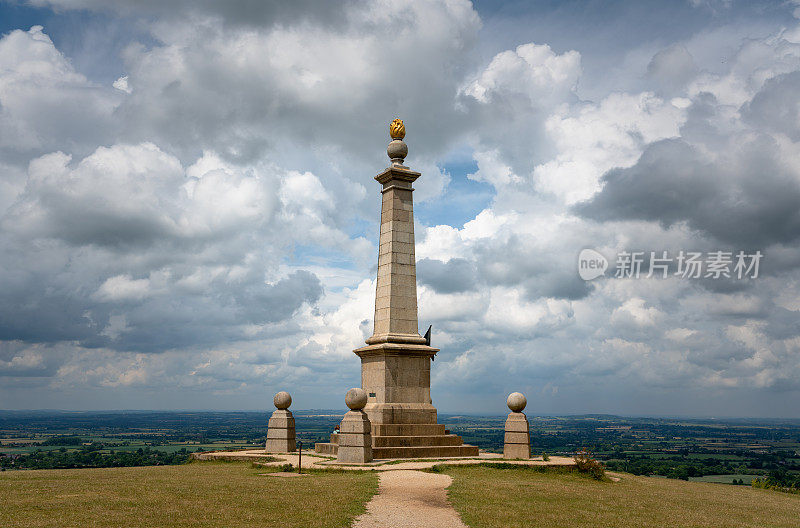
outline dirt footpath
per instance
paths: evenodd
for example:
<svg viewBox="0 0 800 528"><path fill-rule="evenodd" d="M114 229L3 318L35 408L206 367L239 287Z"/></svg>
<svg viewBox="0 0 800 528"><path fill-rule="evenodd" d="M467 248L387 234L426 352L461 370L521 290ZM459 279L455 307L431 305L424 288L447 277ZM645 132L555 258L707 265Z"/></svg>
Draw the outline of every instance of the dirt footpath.
<svg viewBox="0 0 800 528"><path fill-rule="evenodd" d="M467 528L446 498L446 489L452 482L451 476L411 470L393 470L381 472L378 492L367 504L367 512L356 519L353 528Z"/></svg>

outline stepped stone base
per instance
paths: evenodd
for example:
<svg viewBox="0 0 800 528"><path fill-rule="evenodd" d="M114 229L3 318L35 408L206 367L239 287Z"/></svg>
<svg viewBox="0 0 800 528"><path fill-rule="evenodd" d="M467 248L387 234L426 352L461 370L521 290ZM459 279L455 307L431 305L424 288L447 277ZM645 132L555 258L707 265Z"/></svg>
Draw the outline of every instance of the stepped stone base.
<svg viewBox="0 0 800 528"><path fill-rule="evenodd" d="M443 424L431 423L372 423L372 433L373 437L378 436L442 436L447 434Z"/></svg>
<svg viewBox="0 0 800 528"><path fill-rule="evenodd" d="M478 446L464 445L461 437L457 435L447 434L443 424L380 424L372 426L372 455L374 459L469 457L478 456ZM332 434L329 443L315 443L315 453L332 456L337 456L342 435Z"/></svg>
<svg viewBox="0 0 800 528"><path fill-rule="evenodd" d="M457 446L437 446L415 447L399 447L373 448L373 457L381 459L404 458L432 458L455 457L465 457L478 456L478 450L477 446L463 445Z"/></svg>
<svg viewBox="0 0 800 528"><path fill-rule="evenodd" d="M322 455L337 456L338 454L338 444L330 443L315 443L315 452Z"/></svg>
<svg viewBox="0 0 800 528"><path fill-rule="evenodd" d="M373 459L430 458L471 457L476 457L480 454L477 446L463 444L456 446L424 446L402 447L373 447L372 450ZM332 443L318 443L314 445L317 454L332 456L338 456L338 444Z"/></svg>

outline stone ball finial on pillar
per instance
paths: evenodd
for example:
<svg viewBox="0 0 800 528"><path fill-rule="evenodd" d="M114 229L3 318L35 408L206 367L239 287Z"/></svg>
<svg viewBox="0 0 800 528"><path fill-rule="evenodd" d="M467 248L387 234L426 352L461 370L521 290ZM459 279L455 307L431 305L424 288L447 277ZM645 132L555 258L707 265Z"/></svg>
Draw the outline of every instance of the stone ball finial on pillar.
<svg viewBox="0 0 800 528"><path fill-rule="evenodd" d="M403 162L408 153L408 146L404 143L403 139L405 135L405 127L403 121L396 117L390 124L390 136L392 140L387 148L387 154L391 160L393 166L402 167L404 168Z"/></svg>
<svg viewBox="0 0 800 528"><path fill-rule="evenodd" d="M294 452L296 449L296 443L295 422L292 414L288 409L292 402L291 395L285 391L280 391L274 395L273 402L276 408L269 419L266 446L265 448L267 453L283 453Z"/></svg>
<svg viewBox="0 0 800 528"><path fill-rule="evenodd" d="M522 412L527 404L527 400L523 393L517 392L513 392L508 396L507 401L507 405L512 412Z"/></svg>
<svg viewBox="0 0 800 528"><path fill-rule="evenodd" d="M505 425L504 451L503 454L504 458L513 459L530 459L530 453L529 424L525 414L521 411L526 407L527 401L526 397L520 392L514 392L509 395L507 399L507 405L512 412L508 415Z"/></svg>
<svg viewBox="0 0 800 528"><path fill-rule="evenodd" d="M363 464L372 461L371 424L367 415L363 410L367 402L367 394L362 388L352 388L345 394L345 402L351 410L346 413L341 423L338 438L337 460L341 463Z"/></svg>
<svg viewBox="0 0 800 528"><path fill-rule="evenodd" d="M281 391L276 393L273 399L274 406L278 409L285 410L289 408L292 402L291 396L287 391Z"/></svg>
<svg viewBox="0 0 800 528"><path fill-rule="evenodd" d="M348 407L352 410L362 410L366 406L367 400L367 392L360 388L352 388L345 394L345 402Z"/></svg>

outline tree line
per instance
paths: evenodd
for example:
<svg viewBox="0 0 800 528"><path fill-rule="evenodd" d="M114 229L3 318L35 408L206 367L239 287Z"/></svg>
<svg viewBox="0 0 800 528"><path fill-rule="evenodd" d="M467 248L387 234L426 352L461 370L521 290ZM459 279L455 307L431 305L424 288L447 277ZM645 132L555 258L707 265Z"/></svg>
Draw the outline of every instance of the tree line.
<svg viewBox="0 0 800 528"><path fill-rule="evenodd" d="M0 456L0 466L1 470L14 469L57 469L127 467L161 465L174 465L186 463L190 458L190 452L184 448L170 453L152 449L148 447L130 451L113 451L105 453L100 451L96 446L87 446L78 450L68 450L64 448L52 451L37 450L27 455Z"/></svg>

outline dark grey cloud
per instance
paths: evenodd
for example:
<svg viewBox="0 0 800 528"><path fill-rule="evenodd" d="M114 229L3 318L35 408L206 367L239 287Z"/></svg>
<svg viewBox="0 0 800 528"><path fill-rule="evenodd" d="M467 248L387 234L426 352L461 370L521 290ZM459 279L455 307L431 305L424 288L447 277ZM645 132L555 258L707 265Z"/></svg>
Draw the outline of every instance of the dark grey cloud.
<svg viewBox="0 0 800 528"><path fill-rule="evenodd" d="M543 252L538 244L528 237L512 236L506 240L488 241L478 249L477 254L479 273L489 285L518 286L524 290L526 298L531 301L543 298L565 299L576 300L586 297L592 290L591 283L581 280L575 271L573 259L575 255L554 254Z"/></svg>
<svg viewBox="0 0 800 528"><path fill-rule="evenodd" d="M793 141L800 141L800 71L774 76L767 80L762 88L742 109L743 119L765 130L786 135Z"/></svg>
<svg viewBox="0 0 800 528"><path fill-rule="evenodd" d="M700 71L691 55L684 45L676 44L657 52L647 66L647 77L655 83L658 92L669 95L682 89Z"/></svg>
<svg viewBox="0 0 800 528"><path fill-rule="evenodd" d="M0 337L0 377L5 378L4 383L14 383L15 377L25 384L29 384L31 378L47 378L55 375L59 366L63 364L63 360L52 350L45 347L32 347L28 344L18 340L7 341Z"/></svg>
<svg viewBox="0 0 800 528"><path fill-rule="evenodd" d="M800 238L800 183L790 167L786 165L774 140L768 136L760 135L731 146L731 150L720 154L718 161L711 161L686 141L679 139L665 140L649 145L633 167L608 171L603 178L603 189L589 201L578 205L575 210L585 217L601 221L620 220L645 220L658 222L666 228L684 221L689 227L739 249L753 250L777 243L790 243Z"/></svg>
<svg viewBox="0 0 800 528"><path fill-rule="evenodd" d="M419 282L431 287L437 292L446 293L464 292L478 287L478 277L474 263L462 258L455 258L445 262L429 259L422 259L417 262L417 276Z"/></svg>
<svg viewBox="0 0 800 528"><path fill-rule="evenodd" d="M480 22L468 3L378 7L349 1L335 6L336 16L325 17L326 6L311 24L301 13L316 10L306 6L276 7L268 16L284 12L285 19L256 30L219 25L215 18L176 22L178 30L164 23L154 30L161 45L150 47L132 45L123 55L131 92L116 109L116 116L128 124L121 137L128 142L154 141L187 161L205 149L212 149L229 159L247 163L267 155L289 167L301 160L306 167L310 152L348 152L350 163L383 160L387 123L398 114L406 120L410 146L417 160L456 142L468 118L454 108L453 96L471 63L465 52L475 39ZM251 3L243 6L216 9L229 18L244 9L243 20ZM451 26L447 32L435 31L441 23ZM398 24L407 29L396 38ZM329 159L322 164L329 171Z"/></svg>
<svg viewBox="0 0 800 528"><path fill-rule="evenodd" d="M264 326L273 323L289 321L304 304L315 305L322 295L322 288L319 279L312 273L305 271L297 271L273 284L266 284L253 276L253 281L236 285L224 284L213 284L201 295L158 298L135 304L124 309L126 328L113 338L96 334L97 345L118 350L156 352L199 345L206 347L233 341L252 340L264 337L264 332L245 334L241 326L248 324ZM271 326L264 329L271 334Z"/></svg>
<svg viewBox="0 0 800 528"><path fill-rule="evenodd" d="M272 332L270 324L289 321L303 305L315 305L322 295L322 286L315 274L305 271L296 271L271 284L265 282L263 273L255 270L235 281L210 280L197 292L182 291L181 281L191 280L196 264L185 270L190 276L180 276L178 266L172 266L173 274L164 284L154 285L146 277L115 280L113 268L125 269L124 263L115 266L97 263L76 272L53 272L51 267L30 270L7 269L0 272L0 278L7 286L0 291L0 341L55 344L64 341L74 342L84 347L143 352L160 352L199 345L210 346L225 342L258 339ZM263 330L244 332L245 325L256 325ZM133 284L143 289L140 293L124 290Z"/></svg>
<svg viewBox="0 0 800 528"><path fill-rule="evenodd" d="M537 241L526 236L513 235L506 238L486 239L472 243L472 256L467 258L459 257L446 261L424 258L417 262L418 281L442 294L477 292L496 286L519 288L525 293L525 298L531 301L547 298L577 300L585 297L593 290L592 283L581 280L575 271L572 260L576 256L571 253L567 255L544 253Z"/></svg>
<svg viewBox="0 0 800 528"><path fill-rule="evenodd" d="M772 338L781 340L786 339L791 339L800 336L800 320L796 311L788 310L781 307L775 307L765 320L766 324L765 329L765 333Z"/></svg>
<svg viewBox="0 0 800 528"><path fill-rule="evenodd" d="M204 16L218 17L222 23L248 27L304 22L334 26L340 25L343 21L347 5L364 4L360 1L342 1L319 2L312 0L298 0L289 2L278 0L229 0L222 2L211 0L181 0L165 2L154 0L139 0L133 3L122 0L105 1L101 0L30 0L31 5L51 7L58 10L77 10L84 9L103 12L109 12L118 15L134 17L156 17L174 22L181 22L193 17Z"/></svg>

